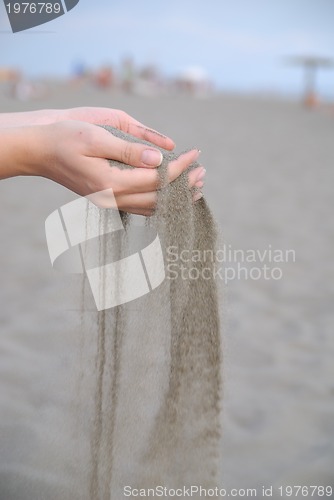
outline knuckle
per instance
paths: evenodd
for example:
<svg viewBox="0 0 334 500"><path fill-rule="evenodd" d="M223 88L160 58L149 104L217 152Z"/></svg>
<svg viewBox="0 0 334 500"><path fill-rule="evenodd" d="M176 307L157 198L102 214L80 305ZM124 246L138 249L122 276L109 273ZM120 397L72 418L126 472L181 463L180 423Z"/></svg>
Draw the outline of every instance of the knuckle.
<svg viewBox="0 0 334 500"><path fill-rule="evenodd" d="M125 112L122 110L116 110L116 114L118 122L118 128L123 129L124 129L129 120L129 115ZM127 131L126 129L125 131Z"/></svg>
<svg viewBox="0 0 334 500"><path fill-rule="evenodd" d="M124 164L131 165L133 161L133 145L128 142L126 142L121 152L121 160Z"/></svg>
<svg viewBox="0 0 334 500"><path fill-rule="evenodd" d="M95 132L92 128L88 128L81 132L81 135L82 139L89 148L93 147L96 143L96 136Z"/></svg>

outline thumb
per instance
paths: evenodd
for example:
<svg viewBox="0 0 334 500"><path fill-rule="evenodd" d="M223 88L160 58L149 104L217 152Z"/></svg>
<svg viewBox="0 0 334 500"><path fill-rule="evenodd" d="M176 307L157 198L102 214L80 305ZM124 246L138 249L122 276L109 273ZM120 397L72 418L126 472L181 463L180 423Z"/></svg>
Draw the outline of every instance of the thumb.
<svg viewBox="0 0 334 500"><path fill-rule="evenodd" d="M163 157L162 153L157 149L143 144L126 141L117 137L102 128L100 133L98 143L95 143L94 148L98 157L117 160L125 164L137 167L155 168L162 164Z"/></svg>

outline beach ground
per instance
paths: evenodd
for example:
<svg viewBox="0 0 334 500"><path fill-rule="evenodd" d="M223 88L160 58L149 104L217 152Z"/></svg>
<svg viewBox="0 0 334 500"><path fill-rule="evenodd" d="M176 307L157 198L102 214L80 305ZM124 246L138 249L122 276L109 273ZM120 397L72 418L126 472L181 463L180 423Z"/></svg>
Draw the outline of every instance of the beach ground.
<svg viewBox="0 0 334 500"><path fill-rule="evenodd" d="M273 487L273 498L281 498L279 486L300 485L334 486L334 259L334 195L334 114L327 110L309 111L296 102L270 98L218 95L201 100L186 96L137 96L80 87L54 85L46 99L32 102L19 102L0 92L0 108L3 112L55 107L102 106L123 109L144 123L173 137L179 151L195 146L202 150L201 161L207 169L205 195L220 225L226 252L222 268L222 309L224 345L224 382L221 480L225 488L257 488L257 497L262 496L262 486ZM53 210L76 197L64 188L42 178L14 178L0 182L0 270L1 276L0 299L0 448L0 500L39 500L64 498L78 466L72 444L74 423L70 421L73 369L80 317L79 310L80 278L55 272L50 265L44 233L44 220ZM317 490L313 498L322 497Z"/></svg>

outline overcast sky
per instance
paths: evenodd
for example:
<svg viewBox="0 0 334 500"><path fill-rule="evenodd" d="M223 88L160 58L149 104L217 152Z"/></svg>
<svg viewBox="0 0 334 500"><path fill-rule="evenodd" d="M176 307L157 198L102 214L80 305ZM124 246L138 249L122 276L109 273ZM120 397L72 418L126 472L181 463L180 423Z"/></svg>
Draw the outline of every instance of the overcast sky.
<svg viewBox="0 0 334 500"><path fill-rule="evenodd" d="M30 75L69 75L74 61L84 61L91 69L107 63L117 66L124 55L131 54L137 64L155 63L170 77L186 67L195 65L203 67L220 88L240 90L273 90L298 92L302 84L301 70L284 64L284 56L306 54L334 57L334 0L141 0L81 0L75 8L65 15L47 24L22 33L12 34L2 0L0 0L0 66L15 66ZM319 92L334 98L334 69L320 71L318 81Z"/></svg>

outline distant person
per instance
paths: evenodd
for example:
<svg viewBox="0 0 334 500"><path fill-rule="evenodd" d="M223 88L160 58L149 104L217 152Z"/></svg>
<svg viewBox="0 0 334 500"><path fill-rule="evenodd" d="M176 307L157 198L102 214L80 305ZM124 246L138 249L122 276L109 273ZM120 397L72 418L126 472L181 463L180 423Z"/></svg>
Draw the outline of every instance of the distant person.
<svg viewBox="0 0 334 500"><path fill-rule="evenodd" d="M83 62L79 60L80 61L75 61L72 66L71 73L71 83L78 84L79 84L85 81L87 77L88 73L86 66Z"/></svg>
<svg viewBox="0 0 334 500"><path fill-rule="evenodd" d="M92 108L86 107L63 110L44 110L29 112L0 114L0 179L23 175L41 176L50 179L83 196L112 188L118 209L141 215L153 215L157 200L158 176L156 169L162 162L162 154L158 149L142 144L121 140L95 124L101 124L113 126L158 146L170 150L174 149L174 142L169 138L145 126L122 111L105 108ZM174 180L198 158L199 153L196 149L182 155L176 160L171 162L168 167L170 182ZM189 174L189 186L203 186L203 168L198 168ZM121 170L110 166L106 158L120 161L138 168Z"/></svg>
<svg viewBox="0 0 334 500"><path fill-rule="evenodd" d="M114 76L112 68L109 66L104 66L99 69L96 73L94 79L96 84L99 88L104 89L112 88L114 84Z"/></svg>
<svg viewBox="0 0 334 500"><path fill-rule="evenodd" d="M132 58L128 57L123 60L122 67L122 89L127 93L132 93L134 89L135 71L135 70Z"/></svg>

